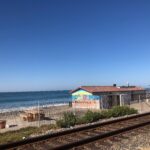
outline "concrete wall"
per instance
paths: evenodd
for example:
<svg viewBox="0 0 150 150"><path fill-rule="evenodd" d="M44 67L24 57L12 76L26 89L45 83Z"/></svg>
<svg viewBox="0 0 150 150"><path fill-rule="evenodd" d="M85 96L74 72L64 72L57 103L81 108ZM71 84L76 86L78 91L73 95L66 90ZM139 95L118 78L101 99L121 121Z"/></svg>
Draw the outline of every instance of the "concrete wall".
<svg viewBox="0 0 150 150"><path fill-rule="evenodd" d="M82 108L86 109L84 108L89 109L100 109L100 101L98 100L88 100L84 101L73 101L72 104L73 109L74 108L78 108L78 109Z"/></svg>
<svg viewBox="0 0 150 150"><path fill-rule="evenodd" d="M77 92L72 93L72 107L75 108L81 108L96 109L100 109L100 96L94 95L93 94L88 92L81 89L82 90L75 91Z"/></svg>

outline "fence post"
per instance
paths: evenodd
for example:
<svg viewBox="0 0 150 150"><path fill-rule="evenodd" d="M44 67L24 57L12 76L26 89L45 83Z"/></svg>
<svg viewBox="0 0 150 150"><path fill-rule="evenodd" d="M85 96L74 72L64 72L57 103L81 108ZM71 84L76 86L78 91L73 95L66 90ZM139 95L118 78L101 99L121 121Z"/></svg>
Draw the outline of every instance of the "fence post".
<svg viewBox="0 0 150 150"><path fill-rule="evenodd" d="M140 109L141 113L142 113L143 108L142 110L142 103L140 95L139 96L139 101L140 105L141 109L140 107L141 111Z"/></svg>
<svg viewBox="0 0 150 150"><path fill-rule="evenodd" d="M120 93L120 106L122 106L122 95Z"/></svg>
<svg viewBox="0 0 150 150"><path fill-rule="evenodd" d="M38 127L40 127L40 111L39 100L38 101Z"/></svg>
<svg viewBox="0 0 150 150"><path fill-rule="evenodd" d="M74 101L74 105L73 112L75 116L76 114L76 101Z"/></svg>

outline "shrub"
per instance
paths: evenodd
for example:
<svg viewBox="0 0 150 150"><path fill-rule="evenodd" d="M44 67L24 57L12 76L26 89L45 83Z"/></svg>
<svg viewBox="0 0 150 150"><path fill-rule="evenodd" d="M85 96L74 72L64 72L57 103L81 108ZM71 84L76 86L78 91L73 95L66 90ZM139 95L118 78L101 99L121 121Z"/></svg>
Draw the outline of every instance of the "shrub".
<svg viewBox="0 0 150 150"><path fill-rule="evenodd" d="M63 115L63 119L59 120L56 122L59 127L63 127L64 128L68 127L73 126L76 124L76 120L77 120L75 115L71 112L67 112L66 114L66 111Z"/></svg>
<svg viewBox="0 0 150 150"><path fill-rule="evenodd" d="M82 121L87 123L96 121L100 119L105 119L113 117L118 117L128 115L135 114L139 112L137 110L133 108L129 108L128 106L114 106L113 108L108 110L104 110L100 112L97 112L87 111L82 120Z"/></svg>
<svg viewBox="0 0 150 150"><path fill-rule="evenodd" d="M100 113L100 119L108 118L107 117L107 111L106 110L102 110Z"/></svg>
<svg viewBox="0 0 150 150"><path fill-rule="evenodd" d="M110 110L109 111L111 112L111 116L113 117L117 117L127 115L134 114L138 113L136 112L138 111L133 108L129 108L128 106L115 106Z"/></svg>
<svg viewBox="0 0 150 150"><path fill-rule="evenodd" d="M104 110L100 112L100 119L102 119L111 118L112 116L112 111L110 110Z"/></svg>
<svg viewBox="0 0 150 150"><path fill-rule="evenodd" d="M133 114L137 114L138 112L139 111L133 108L130 108L128 114L129 115Z"/></svg>
<svg viewBox="0 0 150 150"><path fill-rule="evenodd" d="M84 119L86 123L90 123L96 121L100 119L100 113L98 112L93 112L89 110L88 110L83 117L83 121Z"/></svg>
<svg viewBox="0 0 150 150"><path fill-rule="evenodd" d="M82 124L94 122L99 120L100 119L105 119L113 117L117 117L127 115L136 114L137 112L138 111L133 108L130 108L126 106L117 106L113 107L114 108L108 110L104 110L100 112L94 112L90 110L87 111L83 117L76 117L72 112L64 113L63 118L63 119L57 121L57 126L60 127L64 128L76 125L77 124Z"/></svg>
<svg viewBox="0 0 150 150"><path fill-rule="evenodd" d="M76 120L76 124L78 125L87 123L87 122L84 117L78 117Z"/></svg>

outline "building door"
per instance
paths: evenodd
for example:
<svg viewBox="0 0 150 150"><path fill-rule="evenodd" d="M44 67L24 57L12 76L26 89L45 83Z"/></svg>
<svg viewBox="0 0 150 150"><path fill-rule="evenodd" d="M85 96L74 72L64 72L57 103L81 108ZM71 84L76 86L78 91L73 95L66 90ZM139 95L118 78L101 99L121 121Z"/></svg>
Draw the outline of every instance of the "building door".
<svg viewBox="0 0 150 150"><path fill-rule="evenodd" d="M114 106L119 106L120 104L120 96L118 95L111 95L110 97L109 95L108 102L109 108L113 107Z"/></svg>
<svg viewBox="0 0 150 150"><path fill-rule="evenodd" d="M113 105L113 96L111 95L112 96L108 96L108 108L111 108Z"/></svg>
<svg viewBox="0 0 150 150"><path fill-rule="evenodd" d="M120 95L117 95L117 105L121 106L120 105Z"/></svg>

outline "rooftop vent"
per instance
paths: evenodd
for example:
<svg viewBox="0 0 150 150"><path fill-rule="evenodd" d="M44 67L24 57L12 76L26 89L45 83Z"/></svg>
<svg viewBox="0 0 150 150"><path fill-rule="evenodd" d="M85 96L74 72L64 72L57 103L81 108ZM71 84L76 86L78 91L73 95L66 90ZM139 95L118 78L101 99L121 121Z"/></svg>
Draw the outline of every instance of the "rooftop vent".
<svg viewBox="0 0 150 150"><path fill-rule="evenodd" d="M113 84L113 87L116 87L117 85L118 84Z"/></svg>

